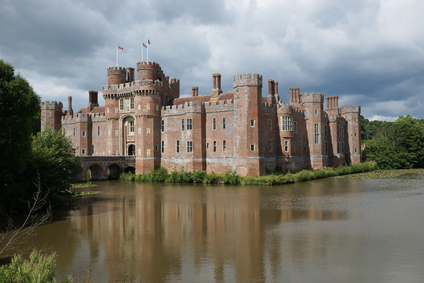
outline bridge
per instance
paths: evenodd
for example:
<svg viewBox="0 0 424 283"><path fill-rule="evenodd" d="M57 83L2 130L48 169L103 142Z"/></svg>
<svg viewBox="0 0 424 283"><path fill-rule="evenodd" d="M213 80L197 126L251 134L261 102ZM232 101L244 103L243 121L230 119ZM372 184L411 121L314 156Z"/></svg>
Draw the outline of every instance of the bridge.
<svg viewBox="0 0 424 283"><path fill-rule="evenodd" d="M87 181L87 179L93 180L97 180L118 179L120 172L126 172L130 171L135 172L135 164L136 160L135 156L85 156L81 158L81 163L82 171L76 178L77 181Z"/></svg>

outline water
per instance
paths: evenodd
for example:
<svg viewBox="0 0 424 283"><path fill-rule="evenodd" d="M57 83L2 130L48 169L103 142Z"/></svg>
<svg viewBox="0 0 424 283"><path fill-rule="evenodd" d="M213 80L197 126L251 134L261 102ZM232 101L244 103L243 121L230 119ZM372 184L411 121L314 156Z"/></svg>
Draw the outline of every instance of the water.
<svg viewBox="0 0 424 283"><path fill-rule="evenodd" d="M412 176L403 179L367 180L328 179L289 185L270 187L242 186L164 185L138 184L122 182L100 182L93 190L101 190L101 194L82 197L76 202L77 209L61 215L51 223L38 228L36 236L31 244L39 248L47 246L58 253L57 270L59 280L68 274L84 276L87 268L91 265L93 282L114 282L115 278L123 282L365 282L424 282L424 182L424 175Z"/></svg>

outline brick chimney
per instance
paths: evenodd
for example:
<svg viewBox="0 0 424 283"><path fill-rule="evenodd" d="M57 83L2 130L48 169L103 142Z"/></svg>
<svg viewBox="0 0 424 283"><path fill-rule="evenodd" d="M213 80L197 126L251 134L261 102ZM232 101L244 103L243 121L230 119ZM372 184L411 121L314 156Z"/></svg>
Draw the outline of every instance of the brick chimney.
<svg viewBox="0 0 424 283"><path fill-rule="evenodd" d="M199 87L192 87L192 95L193 97L197 97L198 95L198 91Z"/></svg>

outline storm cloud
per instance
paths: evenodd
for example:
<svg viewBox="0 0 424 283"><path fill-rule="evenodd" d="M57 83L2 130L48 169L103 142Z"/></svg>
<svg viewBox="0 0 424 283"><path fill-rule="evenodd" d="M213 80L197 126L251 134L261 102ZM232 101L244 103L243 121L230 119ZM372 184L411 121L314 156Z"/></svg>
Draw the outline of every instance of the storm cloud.
<svg viewBox="0 0 424 283"><path fill-rule="evenodd" d="M225 1L168 0L146 1L76 1L62 0L14 1L2 0L0 12L0 58L12 64L31 84L43 100L66 101L69 95L73 96L74 111L88 104L88 90L99 90L107 83L106 69L115 65L116 45L124 46L124 50L119 52L119 66L134 67L141 58L141 42L151 41L148 60L160 63L166 75L180 79L182 96L191 95L191 87L199 86L199 94L210 94L213 73L222 73L222 90L232 91L232 77L239 73L258 73L264 76L264 95L268 92L266 81L270 79L278 80L280 97L284 102L288 102L288 88L300 86L302 92L320 92L327 96L339 95L340 105L358 104L362 106L362 114L368 119L393 120L402 115L410 114L416 118L424 118L424 36L420 29L423 25L424 1L372 0L345 1L327 0L285 1L278 0L244 1L235 0Z"/></svg>

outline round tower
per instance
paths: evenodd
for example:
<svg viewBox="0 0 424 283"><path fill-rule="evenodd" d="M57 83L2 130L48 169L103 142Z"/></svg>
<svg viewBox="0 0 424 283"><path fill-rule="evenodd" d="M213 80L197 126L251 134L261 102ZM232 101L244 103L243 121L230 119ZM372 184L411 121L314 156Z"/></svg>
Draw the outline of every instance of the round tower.
<svg viewBox="0 0 424 283"><path fill-rule="evenodd" d="M108 81L108 85L119 84L126 83L126 76L127 72L126 68L118 67L110 67L107 69Z"/></svg>
<svg viewBox="0 0 424 283"><path fill-rule="evenodd" d="M137 65L137 79L140 80L144 80L146 79L155 81L159 78L161 79L160 77L161 69L159 64L154 62L138 62Z"/></svg>

